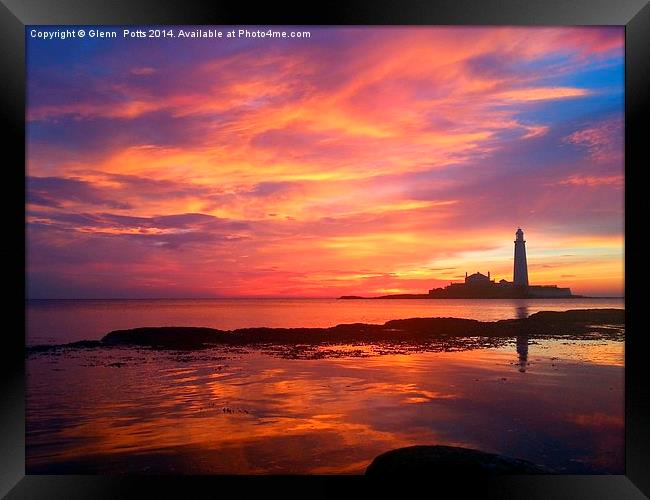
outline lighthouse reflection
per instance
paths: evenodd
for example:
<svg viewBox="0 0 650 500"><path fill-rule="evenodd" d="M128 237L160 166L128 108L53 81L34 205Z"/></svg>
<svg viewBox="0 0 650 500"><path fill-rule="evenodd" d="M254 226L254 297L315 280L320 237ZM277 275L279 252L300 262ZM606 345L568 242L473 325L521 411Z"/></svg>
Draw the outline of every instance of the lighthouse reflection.
<svg viewBox="0 0 650 500"><path fill-rule="evenodd" d="M523 326L521 331L516 334L516 349L518 356L518 372L525 373L528 362L528 351L529 339L528 332L523 330ZM526 319L529 315L529 309L527 304L525 304L516 308L518 319Z"/></svg>

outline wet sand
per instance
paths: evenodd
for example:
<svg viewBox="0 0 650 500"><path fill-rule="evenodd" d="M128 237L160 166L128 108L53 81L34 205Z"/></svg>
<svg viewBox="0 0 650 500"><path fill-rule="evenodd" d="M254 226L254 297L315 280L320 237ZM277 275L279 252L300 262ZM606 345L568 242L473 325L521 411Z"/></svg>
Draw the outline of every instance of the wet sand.
<svg viewBox="0 0 650 500"><path fill-rule="evenodd" d="M41 353L28 359L27 442L27 473L125 473L274 474L339 473L362 474L376 456L393 449L417 444L459 446L525 459L563 473L621 473L623 469L624 418L623 393L623 342L615 341L544 340L525 342L512 339L501 347L440 352L292 359L270 356L254 348L215 347L196 351L155 350L123 346L109 349L74 349Z"/></svg>
<svg viewBox="0 0 650 500"><path fill-rule="evenodd" d="M126 330L86 344L74 343L27 350L27 473L331 474L362 474L375 457L390 450L414 445L459 446L528 460L559 473L603 474L623 472L624 431L623 366L624 310L604 310L532 315L528 319L490 322L433 318L391 321L381 325L346 325L332 328L300 330L302 343L293 343L294 329L243 329L230 332L201 331L197 341L186 329L170 329L172 342L160 342L160 329L151 329L153 337ZM218 337L236 341L214 342Z"/></svg>

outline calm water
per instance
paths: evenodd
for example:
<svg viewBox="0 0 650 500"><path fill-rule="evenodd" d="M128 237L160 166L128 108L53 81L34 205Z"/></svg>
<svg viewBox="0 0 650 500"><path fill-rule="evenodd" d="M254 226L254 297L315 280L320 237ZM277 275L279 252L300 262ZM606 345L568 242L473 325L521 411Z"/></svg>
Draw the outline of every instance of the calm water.
<svg viewBox="0 0 650 500"><path fill-rule="evenodd" d="M30 301L27 306L27 345L46 344L99 339L111 330L148 326L201 326L225 329L265 326L270 327L327 327L345 323L383 323L390 320L418 317L454 317L490 321L525 316L541 310L558 310L589 308L624 308L624 299L587 299L529 300L525 299L509 300L498 299L482 300L396 300L274 299L190 299L184 300L57 300Z"/></svg>
<svg viewBox="0 0 650 500"><path fill-rule="evenodd" d="M624 343L615 341L537 340L514 338L505 347L360 357L354 355L323 359L283 359L252 349L234 350L221 347L197 352L155 351L131 348L71 350L27 356L27 473L362 473L375 456L391 449L416 444L441 444L470 447L530 460L564 473L623 473L624 450ZM231 328L246 326L322 326L355 321L381 323L389 319L418 316L453 316L492 320L525 315L539 310L593 307L623 307L623 300L594 301L297 301L48 301L28 304L30 343L54 342L98 338L111 329L148 325L198 325Z"/></svg>

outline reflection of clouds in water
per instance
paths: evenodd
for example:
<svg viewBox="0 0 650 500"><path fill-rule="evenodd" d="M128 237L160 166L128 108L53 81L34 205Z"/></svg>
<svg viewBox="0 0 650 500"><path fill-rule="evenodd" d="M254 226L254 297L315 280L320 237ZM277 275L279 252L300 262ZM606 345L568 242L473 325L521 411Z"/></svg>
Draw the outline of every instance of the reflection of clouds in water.
<svg viewBox="0 0 650 500"><path fill-rule="evenodd" d="M527 318L530 314L530 310L529 303L524 299L518 301L515 307L515 313L514 317L518 319L523 319Z"/></svg>
<svg viewBox="0 0 650 500"><path fill-rule="evenodd" d="M622 367L564 362L559 372L551 368L548 356L540 359L524 378L512 372L508 361L512 359L511 350L484 350L316 360L287 360L253 352L227 357L197 352L191 366L169 354L150 352L146 362L134 362L118 368L84 366L83 354L78 358L62 359L67 371L54 372L46 356L29 359L30 400L28 404L28 468L54 462L86 461L99 471L124 458L123 464L135 463L136 454L149 455L147 468L167 471L162 464L174 463L176 472L267 473L360 473L375 456L394 448L416 444L441 444L466 446L528 459L557 469L578 472L622 470ZM128 348L118 353L104 353L110 362L129 356ZM53 416L52 406L66 409ZM122 471L133 471L127 464Z"/></svg>

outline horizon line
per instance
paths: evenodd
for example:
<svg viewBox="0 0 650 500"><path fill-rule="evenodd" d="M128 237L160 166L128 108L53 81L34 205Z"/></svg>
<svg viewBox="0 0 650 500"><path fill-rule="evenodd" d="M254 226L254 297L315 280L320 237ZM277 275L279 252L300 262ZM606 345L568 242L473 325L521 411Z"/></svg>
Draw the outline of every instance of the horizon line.
<svg viewBox="0 0 650 500"><path fill-rule="evenodd" d="M223 297L88 297L84 298L72 297L57 298L57 297L50 298L38 297L26 297L25 301L66 300L76 301L87 300L240 300L244 299L267 300L289 299L296 300L306 300L315 299L319 300L330 299L338 300L341 296L321 296L317 297L295 296L225 296ZM585 295L574 298L597 299L624 299L625 295ZM538 300L539 298L505 299L495 298L491 300ZM389 294L378 296L358 296L362 298L378 298L391 295ZM491 299L447 299L445 300L489 300ZM548 300L548 298L540 298L543 300ZM553 300L559 298L549 298ZM431 299L435 301L441 299Z"/></svg>

